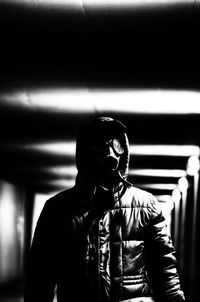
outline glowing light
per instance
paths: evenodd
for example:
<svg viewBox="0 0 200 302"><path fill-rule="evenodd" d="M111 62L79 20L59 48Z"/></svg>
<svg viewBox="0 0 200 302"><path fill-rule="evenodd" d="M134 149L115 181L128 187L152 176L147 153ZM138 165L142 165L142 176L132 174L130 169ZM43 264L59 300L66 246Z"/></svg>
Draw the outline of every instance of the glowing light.
<svg viewBox="0 0 200 302"><path fill-rule="evenodd" d="M34 106L35 106L40 109L45 108L52 110L62 111L63 109L69 112L76 112L83 113L90 112L94 110L95 105L93 101L91 93L86 89L79 89L75 90L73 89L69 89L65 90L59 89L60 90L56 90L38 91L38 90L31 94L29 94L29 102Z"/></svg>
<svg viewBox="0 0 200 302"><path fill-rule="evenodd" d="M188 188L188 182L186 178L187 177L181 177L178 182L178 185L181 192L185 192Z"/></svg>
<svg viewBox="0 0 200 302"><path fill-rule="evenodd" d="M115 112L161 114L200 114L200 93L195 91L186 91L178 90L174 91L168 90L125 90L115 89L111 90L107 90L83 88L69 89L71 88L61 88L59 89L40 89L22 91L18 91L11 93L5 93L0 95L0 99L5 105L23 107L29 110L39 110L63 112L67 112L71 113L76 112L85 114L86 113L94 113L99 112L103 113L110 112Z"/></svg>
<svg viewBox="0 0 200 302"><path fill-rule="evenodd" d="M199 158L198 157L193 155L194 156L192 156L188 159L187 170L188 175L194 176L195 175L198 173L200 166Z"/></svg>
<svg viewBox="0 0 200 302"><path fill-rule="evenodd" d="M172 195L172 200L176 203L180 201L181 199L181 194L179 190L179 188L178 190L177 188L173 190Z"/></svg>
<svg viewBox="0 0 200 302"><path fill-rule="evenodd" d="M137 185L138 187L151 189L166 190L174 190L177 186L174 184L157 183L156 183L152 183L154 184L141 184Z"/></svg>
<svg viewBox="0 0 200 302"><path fill-rule="evenodd" d="M173 177L177 178L182 177L186 175L186 171L185 170L177 169L130 169L129 171L129 175L138 176L146 176L151 177L149 176L156 177Z"/></svg>
<svg viewBox="0 0 200 302"><path fill-rule="evenodd" d="M1 196L2 200L0 204L0 214L1 229L4 233L4 235L7 241L9 242L9 238L12 238L14 234L14 229L15 211L14 198L14 194L12 191L12 187L10 184L4 183L3 186L3 191L2 195L4 196Z"/></svg>
<svg viewBox="0 0 200 302"><path fill-rule="evenodd" d="M75 155L76 145L77 144L73 141L69 142L58 142L40 143L20 145L24 149L31 150L48 153L51 154L64 155L72 157L76 156Z"/></svg>
<svg viewBox="0 0 200 302"><path fill-rule="evenodd" d="M36 225L40 214L44 206L46 201L51 197L52 197L52 195L42 194L36 194L34 199L33 214L32 227L31 234L31 242L35 231L35 229Z"/></svg>
<svg viewBox="0 0 200 302"><path fill-rule="evenodd" d="M71 166L65 165L67 166L58 166L45 168L41 169L46 172L58 175L67 176L75 177L77 173L77 169L75 165L69 165Z"/></svg>
<svg viewBox="0 0 200 302"><path fill-rule="evenodd" d="M147 113L188 113L192 111L193 105L200 113L200 105L199 101L200 99L200 95L194 92L190 95L191 92L181 91L161 91L159 90L155 91L147 90L139 91L126 91L112 92L102 95L98 94L97 104L99 111L133 112L140 113L146 112ZM189 101L189 97L191 97L191 104ZM181 101L182 106L179 105Z"/></svg>
<svg viewBox="0 0 200 302"><path fill-rule="evenodd" d="M56 5L65 7L72 6L81 6L95 8L105 8L105 9L109 7L116 9L117 8L126 8L126 7L130 8L131 7L138 8L145 7L143 8L149 7L147 8L156 7L177 6L178 4L182 5L184 4L188 4L192 5L193 2L190 0L137 0L11 0L8 2L15 3L19 3L34 6L47 6L52 5L56 6Z"/></svg>
<svg viewBox="0 0 200 302"><path fill-rule="evenodd" d="M161 155L174 156L184 156L199 155L200 151L199 147L198 146L190 145L130 145L130 153L134 155L158 155L163 156Z"/></svg>
<svg viewBox="0 0 200 302"><path fill-rule="evenodd" d="M162 91L158 90L154 91L148 90L137 90L133 91L119 90L120 91L112 90L106 91L98 90L68 90L64 91L35 92L33 95L29 94L30 102L38 107L47 107L52 109L85 112L86 111L100 111L104 112L108 111L123 112L134 112L139 113L143 112L150 113L192 113L192 108L195 108L195 112L200 112L200 94L196 92L176 91Z"/></svg>
<svg viewBox="0 0 200 302"><path fill-rule="evenodd" d="M19 214L17 202L18 197L16 187L9 183L0 180L0 269L0 276L1 282L8 281L15 278L19 274L20 264L21 259L20 256L20 249L23 245L23 238L20 236L23 235L23 219ZM21 225L19 230L19 221Z"/></svg>

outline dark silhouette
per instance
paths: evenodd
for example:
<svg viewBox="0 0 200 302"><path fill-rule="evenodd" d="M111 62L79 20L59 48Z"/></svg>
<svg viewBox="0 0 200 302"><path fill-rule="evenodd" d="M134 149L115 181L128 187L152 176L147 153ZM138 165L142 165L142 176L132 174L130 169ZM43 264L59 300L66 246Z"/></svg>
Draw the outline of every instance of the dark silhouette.
<svg viewBox="0 0 200 302"><path fill-rule="evenodd" d="M176 266L175 251L163 216L156 198L151 194L134 186L127 181L129 161L129 145L125 126L119 121L106 117L101 117L84 124L77 139L76 154L76 163L78 171L75 186L56 195L47 201L39 218L29 256L28 271L25 290L25 302L52 302L56 286L57 302L109 302L172 302L185 301L184 295L180 287L180 281Z"/></svg>

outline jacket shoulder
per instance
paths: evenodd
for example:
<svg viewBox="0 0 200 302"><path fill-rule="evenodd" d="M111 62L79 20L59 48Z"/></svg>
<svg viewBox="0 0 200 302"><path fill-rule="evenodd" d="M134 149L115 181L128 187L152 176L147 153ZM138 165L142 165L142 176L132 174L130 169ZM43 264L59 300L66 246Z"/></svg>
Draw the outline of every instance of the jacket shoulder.
<svg viewBox="0 0 200 302"><path fill-rule="evenodd" d="M159 205L159 203L156 197L152 194L145 190L138 188L134 186L129 186L131 187L128 187L126 192L124 195L123 202L122 202L124 207L136 208L140 208L146 210L144 211L149 212L152 216L152 218L157 216L161 214L161 209Z"/></svg>
<svg viewBox="0 0 200 302"><path fill-rule="evenodd" d="M73 200L74 192L74 188L72 188L60 192L51 197L45 202L44 209L55 212L55 214L58 210L59 212L65 210L65 208L68 208L71 203L71 200Z"/></svg>

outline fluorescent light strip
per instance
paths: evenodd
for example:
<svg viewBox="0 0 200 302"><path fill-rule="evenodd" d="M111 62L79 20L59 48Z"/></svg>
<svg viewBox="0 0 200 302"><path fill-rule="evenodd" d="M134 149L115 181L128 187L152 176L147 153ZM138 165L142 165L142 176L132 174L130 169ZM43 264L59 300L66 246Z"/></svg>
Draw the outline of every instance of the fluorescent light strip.
<svg viewBox="0 0 200 302"><path fill-rule="evenodd" d="M68 89L51 89L18 91L11 93L5 93L0 96L0 101L7 105L17 107L23 107L30 110L36 109L37 110L55 112L77 113L81 114L98 112L102 114L108 112L138 113L155 114L200 114L200 93L195 91L191 91L152 90L124 90L116 89L111 90L91 89L87 88L83 89Z"/></svg>
<svg viewBox="0 0 200 302"><path fill-rule="evenodd" d="M75 177L77 173L77 169L75 165L69 165L71 166L65 165L67 166L57 166L53 167L41 168L41 170L49 173L52 174L58 175Z"/></svg>
<svg viewBox="0 0 200 302"><path fill-rule="evenodd" d="M41 143L29 144L21 145L22 148L28 150L32 150L40 152L42 152L50 154L54 154L58 155L74 157L75 155L76 147L76 143L73 141L70 141L66 142L57 142Z"/></svg>
<svg viewBox="0 0 200 302"><path fill-rule="evenodd" d="M179 178L184 177L186 176L186 172L185 170L177 169L130 169L129 171L129 175L132 176L137 176L160 177L170 177Z"/></svg>
<svg viewBox="0 0 200 302"><path fill-rule="evenodd" d="M173 184L157 183L153 184L137 184L137 187L143 188L162 190L173 190L177 188L177 185Z"/></svg>
<svg viewBox="0 0 200 302"><path fill-rule="evenodd" d="M164 155L169 156L190 156L194 155L199 156L200 152L200 148L198 146L190 145L130 145L130 153L133 155L153 155L160 156Z"/></svg>
<svg viewBox="0 0 200 302"><path fill-rule="evenodd" d="M190 0L137 0L85 0L9 0L10 4L11 3L19 4L18 3L34 6L40 5L45 6L56 5L65 7L72 6L83 6L95 8L95 7L100 8L98 7L105 8L110 7L114 8L118 7L121 8L132 7L137 8L137 7L141 8L142 7L146 8L160 6L164 7L167 6L177 6L178 4L182 5L184 4L188 4L192 5L194 1Z"/></svg>

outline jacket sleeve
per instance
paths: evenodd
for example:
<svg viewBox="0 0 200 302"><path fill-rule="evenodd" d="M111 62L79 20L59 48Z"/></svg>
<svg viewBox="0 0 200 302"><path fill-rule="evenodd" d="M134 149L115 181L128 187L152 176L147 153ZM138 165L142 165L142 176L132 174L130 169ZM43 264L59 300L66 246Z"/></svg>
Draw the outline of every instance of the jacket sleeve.
<svg viewBox="0 0 200 302"><path fill-rule="evenodd" d="M56 237L55 214L52 205L52 201L50 198L46 203L42 211L38 220L33 239L31 247L29 251L25 285L24 298L24 302L52 302L53 300L56 281L56 261L57 257L56 252Z"/></svg>
<svg viewBox="0 0 200 302"><path fill-rule="evenodd" d="M156 199L152 195L150 210L151 212L146 234L146 251L147 267L147 271L152 288L155 299L156 302L174 302L185 301L184 295L181 289L179 275L177 269L177 265L176 252L172 242L170 234L169 234L165 219L159 207Z"/></svg>

